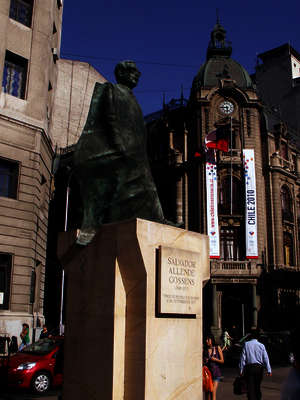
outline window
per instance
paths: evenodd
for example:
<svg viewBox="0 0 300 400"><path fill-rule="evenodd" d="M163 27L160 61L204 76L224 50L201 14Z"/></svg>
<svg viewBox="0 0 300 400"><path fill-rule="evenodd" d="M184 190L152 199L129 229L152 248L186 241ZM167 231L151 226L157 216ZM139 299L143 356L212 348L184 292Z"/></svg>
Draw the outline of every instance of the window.
<svg viewBox="0 0 300 400"><path fill-rule="evenodd" d="M27 72L28 60L9 51L6 51L5 61L4 66L3 78L2 87L4 88L4 92L19 98L24 99L25 95L26 84Z"/></svg>
<svg viewBox="0 0 300 400"><path fill-rule="evenodd" d="M30 303L32 303L33 304L35 300L35 296L36 280L36 272L34 271L32 271L31 276L30 293Z"/></svg>
<svg viewBox="0 0 300 400"><path fill-rule="evenodd" d="M292 199L289 188L288 187L284 185L281 189L281 199L282 215L282 219L286 221L293 222L293 214Z"/></svg>
<svg viewBox="0 0 300 400"><path fill-rule="evenodd" d="M232 176L232 196L231 193L231 175L226 175L221 179L219 195L219 214L230 214L232 209L232 214L243 214L245 209L244 198L244 193L243 186L240 180L234 176Z"/></svg>
<svg viewBox="0 0 300 400"><path fill-rule="evenodd" d="M9 17L29 27L31 27L32 16L33 6L33 0L11 0L10 7L10 12Z"/></svg>
<svg viewBox="0 0 300 400"><path fill-rule="evenodd" d="M9 307L10 288L11 274L12 256L9 254L4 253L0 253L0 309L8 309Z"/></svg>
<svg viewBox="0 0 300 400"><path fill-rule="evenodd" d="M241 229L238 227L234 228L222 228L220 234L220 255L222 260L232 261L235 260L239 260L243 259L242 253L243 253L242 249L243 245L241 241L245 237L241 233Z"/></svg>
<svg viewBox="0 0 300 400"><path fill-rule="evenodd" d="M294 265L293 246L293 238L291 234L287 232L284 232L284 265L288 266L292 266Z"/></svg>
<svg viewBox="0 0 300 400"><path fill-rule="evenodd" d="M17 197L18 182L19 172L19 163L3 159L0 158L0 196L5 197L12 198L16 199Z"/></svg>

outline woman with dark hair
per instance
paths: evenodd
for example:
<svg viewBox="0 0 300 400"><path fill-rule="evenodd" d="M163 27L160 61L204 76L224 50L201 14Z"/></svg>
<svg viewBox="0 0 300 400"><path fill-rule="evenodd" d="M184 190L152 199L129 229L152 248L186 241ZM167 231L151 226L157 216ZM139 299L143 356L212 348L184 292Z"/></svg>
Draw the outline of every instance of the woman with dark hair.
<svg viewBox="0 0 300 400"><path fill-rule="evenodd" d="M21 345L19 347L19 351L20 351L29 344L30 340L29 335L29 325L27 323L23 323L22 326L22 330L20 334L21 341Z"/></svg>
<svg viewBox="0 0 300 400"><path fill-rule="evenodd" d="M213 335L207 335L205 339L204 360L204 365L207 365L212 375L213 385L212 400L216 400L216 394L219 382L220 382L222 374L221 375L220 364L224 364L224 359L222 350L220 346L216 345L215 340Z"/></svg>

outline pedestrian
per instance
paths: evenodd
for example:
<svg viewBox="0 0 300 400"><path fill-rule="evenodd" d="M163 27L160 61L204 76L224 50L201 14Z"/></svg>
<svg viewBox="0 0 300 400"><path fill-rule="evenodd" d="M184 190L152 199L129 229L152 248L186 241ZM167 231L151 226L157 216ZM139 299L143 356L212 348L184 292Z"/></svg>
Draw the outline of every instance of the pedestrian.
<svg viewBox="0 0 300 400"><path fill-rule="evenodd" d="M222 374L220 369L220 365L224 363L224 359L222 350L220 346L216 345L214 337L212 334L206 336L205 344L204 357L203 355L204 360L204 364L208 367L211 373L213 382L213 386L212 397L209 397L213 400L216 400L216 395L219 383L221 380ZM207 396L210 396L209 391Z"/></svg>
<svg viewBox="0 0 300 400"><path fill-rule="evenodd" d="M299 340L300 334L300 329L297 329L292 336L292 350L294 358L293 366L292 367L286 380L283 384L281 390L281 395L280 400L300 400L300 344Z"/></svg>
<svg viewBox="0 0 300 400"><path fill-rule="evenodd" d="M261 400L261 391L260 387L263 377L264 367L267 371L267 375L271 377L272 373L268 355L264 345L258 341L259 335L259 331L256 329L252 329L251 332L250 340L245 343L241 354L239 366L241 376L244 375L246 380L247 386L247 392L248 400Z"/></svg>
<svg viewBox="0 0 300 400"><path fill-rule="evenodd" d="M17 352L18 350L18 345L17 338L16 336L12 336L8 347L9 354L13 354Z"/></svg>
<svg viewBox="0 0 300 400"><path fill-rule="evenodd" d="M49 333L46 325L43 325L42 331L41 331L39 339L47 338L49 337Z"/></svg>
<svg viewBox="0 0 300 400"><path fill-rule="evenodd" d="M224 329L222 340L223 338L223 344L222 351L229 349L231 345L231 340L233 339L228 332L227 328Z"/></svg>
<svg viewBox="0 0 300 400"><path fill-rule="evenodd" d="M29 344L30 340L29 335L29 325L27 323L23 323L22 326L22 330L20 334L21 341L21 345L20 345L18 350L20 351Z"/></svg>

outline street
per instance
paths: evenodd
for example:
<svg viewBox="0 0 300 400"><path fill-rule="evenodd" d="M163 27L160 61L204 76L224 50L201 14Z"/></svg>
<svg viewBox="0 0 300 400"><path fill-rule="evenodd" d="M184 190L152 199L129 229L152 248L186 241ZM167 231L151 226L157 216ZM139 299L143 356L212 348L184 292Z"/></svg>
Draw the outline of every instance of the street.
<svg viewBox="0 0 300 400"><path fill-rule="evenodd" d="M0 394L0 400L35 400L39 399L44 400L57 400L60 393L60 390L51 390L46 394L43 395L33 394L27 391L8 391L8 390L3 393Z"/></svg>
<svg viewBox="0 0 300 400"><path fill-rule="evenodd" d="M261 387L263 400L275 400L280 399L280 392L281 386L283 382L287 376L291 366L279 367L272 367L272 377L264 376ZM224 367L222 371L223 372L224 378L222 382L220 382L217 394L217 398L222 399L230 399L239 398L242 400L247 398L246 394L244 395L237 396L233 394L233 382L235 378L238 374L238 368L228 368Z"/></svg>
<svg viewBox="0 0 300 400"><path fill-rule="evenodd" d="M280 388L290 369L289 365L284 367L273 367L272 376L270 377L265 376L262 383L262 396L263 400L280 400ZM226 400L234 399L235 398L246 399L246 395L236 396L233 393L233 382L238 372L236 368L228 368L224 367L222 370L224 377L223 381L219 385L217 396L219 399ZM44 400L57 400L60 393L60 390L52 390L44 395L34 395L27 392L7 392L0 394L0 400L35 400L39 399Z"/></svg>

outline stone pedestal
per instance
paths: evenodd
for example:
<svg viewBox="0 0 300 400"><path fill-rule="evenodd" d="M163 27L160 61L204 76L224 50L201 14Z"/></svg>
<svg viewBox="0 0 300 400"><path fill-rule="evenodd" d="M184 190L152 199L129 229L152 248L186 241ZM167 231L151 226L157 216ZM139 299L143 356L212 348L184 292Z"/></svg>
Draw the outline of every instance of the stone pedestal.
<svg viewBox="0 0 300 400"><path fill-rule="evenodd" d="M90 245L84 248L75 245L75 233L63 233L59 241L59 256L66 273L66 289L65 370L63 394L64 400L89 400L93 399L110 400L169 400L174 399L202 400L202 283L209 279L208 241L207 236L177 228L143 220L137 219L120 223L103 226ZM192 296L189 295L189 286L193 286ZM192 314L196 309L199 314Z"/></svg>

